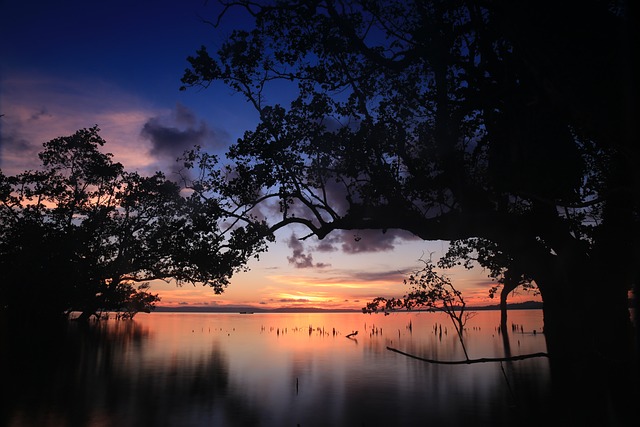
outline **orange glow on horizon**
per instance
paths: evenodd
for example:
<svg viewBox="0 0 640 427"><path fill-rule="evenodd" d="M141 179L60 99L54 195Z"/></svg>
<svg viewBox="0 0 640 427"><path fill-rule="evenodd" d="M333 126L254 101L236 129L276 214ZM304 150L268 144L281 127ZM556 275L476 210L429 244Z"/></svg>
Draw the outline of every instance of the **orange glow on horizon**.
<svg viewBox="0 0 640 427"><path fill-rule="evenodd" d="M273 288L262 289L259 293L253 294L253 299L245 298L240 299L230 293L238 293L244 290L231 288L220 295L215 295L210 288L186 286L182 288L167 289L161 292L153 291L160 295L161 299L157 306L170 307L183 307L187 306L204 308L245 307L251 307L265 309L299 308L343 309L361 310L368 302L379 296L388 297L401 297L404 292L396 286L376 289L385 291L379 293L375 290L359 284L352 287L349 283L336 286L326 285L315 286L310 287L302 285L295 288L290 287L285 291L281 289ZM489 287L483 288L478 287L467 289L462 293L467 307L494 305L499 304L499 298L489 298L488 293ZM540 296L535 296L531 293L519 292L509 296L508 303L519 303L527 301L541 301Z"/></svg>
<svg viewBox="0 0 640 427"><path fill-rule="evenodd" d="M175 283L153 282L151 293L158 293L162 300L156 305L166 307L190 307L207 309L241 307L260 309L291 309L316 308L330 310L347 309L359 311L376 297L395 298L401 297L409 291L409 287L403 284L404 274L387 267L378 276L367 267L373 265L373 260L369 258L358 263L351 263L330 269L290 269L278 265L277 256L264 267L260 264L254 264L249 272L239 274L234 276L229 286L222 294L216 295L210 287L199 285L194 286L186 284L178 288ZM489 298L489 290L496 283L476 270L470 271L460 269L447 272L456 288L461 291L467 307L495 305L499 305L499 298ZM530 301L541 301L541 297L519 289L509 295L508 303L516 303ZM269 256L276 256L276 250Z"/></svg>

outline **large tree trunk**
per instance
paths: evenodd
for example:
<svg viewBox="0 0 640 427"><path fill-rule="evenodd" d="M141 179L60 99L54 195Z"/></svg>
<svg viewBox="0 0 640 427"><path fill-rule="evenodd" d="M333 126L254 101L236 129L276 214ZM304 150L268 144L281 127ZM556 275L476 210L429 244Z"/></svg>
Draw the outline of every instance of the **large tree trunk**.
<svg viewBox="0 0 640 427"><path fill-rule="evenodd" d="M583 264L579 270L569 271L569 277L562 271L556 272L553 283L539 283L544 303L544 329L550 359L551 375L555 396L553 400L557 405L557 413L561 415L564 425L626 426L637 422L634 416L638 395L637 349L635 348L626 292L619 284L611 284L597 275L589 265ZM617 286L620 291L611 291ZM603 292L604 287L611 288Z"/></svg>
<svg viewBox="0 0 640 427"><path fill-rule="evenodd" d="M507 298L510 291L508 285L504 283L500 295L500 301L499 305L501 314L500 327L502 331L502 336L505 353L505 357L511 357L511 351L509 337L509 332L507 328L508 311L507 308Z"/></svg>
<svg viewBox="0 0 640 427"><path fill-rule="evenodd" d="M75 320L82 322L85 322L89 320L92 315L96 315L96 311L94 310L88 310L86 309L81 312L81 313Z"/></svg>

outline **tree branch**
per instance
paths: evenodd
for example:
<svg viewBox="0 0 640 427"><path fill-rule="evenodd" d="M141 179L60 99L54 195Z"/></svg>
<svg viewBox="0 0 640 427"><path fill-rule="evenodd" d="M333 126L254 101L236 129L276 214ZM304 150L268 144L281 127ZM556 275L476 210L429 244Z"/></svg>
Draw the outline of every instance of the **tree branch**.
<svg viewBox="0 0 640 427"><path fill-rule="evenodd" d="M549 357L548 353L541 352L530 354L499 358L489 358L471 359L455 361L442 361L424 358L404 352L400 350L390 347L385 347L390 351L406 356L410 358L434 364L457 365L481 363L494 362L501 362L522 360L539 357Z"/></svg>

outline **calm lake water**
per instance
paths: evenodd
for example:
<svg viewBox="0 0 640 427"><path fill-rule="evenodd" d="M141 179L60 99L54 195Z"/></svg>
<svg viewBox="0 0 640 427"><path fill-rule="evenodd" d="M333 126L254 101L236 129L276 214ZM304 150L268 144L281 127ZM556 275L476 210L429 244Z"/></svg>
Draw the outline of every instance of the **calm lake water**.
<svg viewBox="0 0 640 427"><path fill-rule="evenodd" d="M5 401L1 421L6 426L302 426L503 426L538 425L548 419L550 383L546 357L510 362L455 365L430 364L387 350L388 346L420 357L445 361L464 360L464 353L449 319L440 313L399 313L386 316L355 313L289 314L154 313L140 314L132 321L109 320L86 327L73 323L57 333L48 333L45 340L35 330L15 340L4 339L3 361ZM499 332L499 311L480 311L466 324L465 341L470 359L545 352L541 310L516 310L509 312L509 348L505 351L504 333ZM345 335L358 331L353 339Z"/></svg>

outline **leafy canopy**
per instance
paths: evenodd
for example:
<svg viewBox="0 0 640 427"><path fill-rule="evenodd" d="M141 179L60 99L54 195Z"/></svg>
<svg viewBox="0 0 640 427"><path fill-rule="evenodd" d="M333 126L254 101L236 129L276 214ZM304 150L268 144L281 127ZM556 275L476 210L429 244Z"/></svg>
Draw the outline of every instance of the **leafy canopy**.
<svg viewBox="0 0 640 427"><path fill-rule="evenodd" d="M213 56L204 46L188 59L190 66L183 75L183 89L221 81L246 98L259 114L260 122L229 149L228 156L233 162L233 179L224 185L226 194L236 194L239 211L252 211L271 201L279 205L280 217L271 224L271 231L294 222L308 227L310 234L322 238L335 229L405 229L426 240L444 239L473 245L468 239L485 242L506 256L482 258L487 251L478 253L480 263L501 272L518 259L518 282L543 281L558 258L590 257L605 220L605 204L615 198L636 199L628 192L611 193L611 186L626 173L634 157L620 158L628 143L619 132L625 113L618 97L623 95L625 60L609 43L618 40L621 17L603 3L575 9L556 8L550 16L541 5L526 4L428 1L424 2L369 1L343 3L329 0L308 2L227 2L218 23L224 23L224 14L232 7L242 7L254 20L254 28L234 30ZM546 23L545 31L533 39L530 35L539 19ZM599 22L603 36L588 30L591 22ZM574 47L588 45L588 52ZM601 70L597 75L585 70Z"/></svg>
<svg viewBox="0 0 640 427"><path fill-rule="evenodd" d="M254 238L255 231L227 225L220 204L210 197L205 200L196 192L183 193L180 187L159 172L149 176L126 171L122 165L112 160L113 155L99 151L106 142L99 136L99 129L94 127L46 142L39 156L43 166L40 170L24 172L15 176L6 176L0 172L0 268L3 272L0 306L13 314L25 310L46 315L59 315L76 309L90 315L103 310L120 311L131 317L138 311L149 311L159 299L148 291L148 282L157 279L211 286L216 293L222 292L235 272L246 268L247 260L264 249L264 241Z"/></svg>
<svg viewBox="0 0 640 427"><path fill-rule="evenodd" d="M572 395L587 411L571 407L566 414L581 414L585 422L611 423L611 419L630 419L637 374L637 334L629 315L628 292L640 282L637 267L640 262L640 189L637 98L633 94L637 50L634 46L635 6L622 2L592 0L553 2L548 0L426 1L369 0L343 2L334 0L253 2L223 0L224 11L217 23L225 25L225 15L232 6L245 12L252 25L232 31L213 53L204 46L191 56L182 80L185 88L223 82L253 105L261 120L229 149L233 175L223 190L237 205L237 212L257 213L264 207L278 206L280 216L270 219L270 230L296 223L321 239L335 230L404 229L423 239L457 241L445 262L475 258L508 286L535 282L544 303L545 338L559 395ZM416 275L417 295L407 301L431 304L429 284L443 284L428 274L424 283ZM575 328L576 322L586 322L589 328Z"/></svg>

